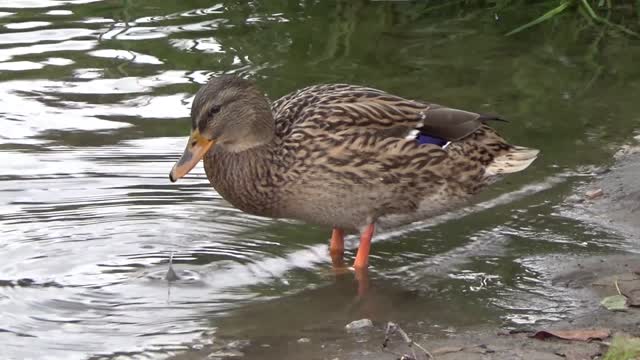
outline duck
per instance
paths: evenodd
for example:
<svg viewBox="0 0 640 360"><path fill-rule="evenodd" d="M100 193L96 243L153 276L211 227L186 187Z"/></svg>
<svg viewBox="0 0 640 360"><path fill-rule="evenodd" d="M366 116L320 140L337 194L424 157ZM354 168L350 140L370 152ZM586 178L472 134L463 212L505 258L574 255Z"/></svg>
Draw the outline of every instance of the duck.
<svg viewBox="0 0 640 360"><path fill-rule="evenodd" d="M202 160L209 183L230 204L247 213L265 217L291 219L332 228L328 250L335 265L343 260L345 233L360 233L359 244L353 265L354 269L368 269L372 238L376 231L420 221L463 206L483 189L506 175L524 170L537 158L540 150L509 144L491 125L494 121L506 121L499 116L476 113L418 100L409 99L367 86L338 83L312 85L300 89L271 102L254 81L234 75L222 75L213 77L197 91L192 103L190 136L183 154L171 169L169 176L171 183L185 176Z"/></svg>

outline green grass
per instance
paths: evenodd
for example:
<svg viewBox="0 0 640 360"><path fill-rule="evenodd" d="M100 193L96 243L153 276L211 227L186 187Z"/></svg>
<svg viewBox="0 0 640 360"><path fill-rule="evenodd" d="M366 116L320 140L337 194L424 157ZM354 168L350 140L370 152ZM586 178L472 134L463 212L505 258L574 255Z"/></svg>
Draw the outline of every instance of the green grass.
<svg viewBox="0 0 640 360"><path fill-rule="evenodd" d="M617 336L613 338L613 339L608 351L607 352L602 360L629 360L636 359L640 358L640 338L632 338L624 336Z"/></svg>

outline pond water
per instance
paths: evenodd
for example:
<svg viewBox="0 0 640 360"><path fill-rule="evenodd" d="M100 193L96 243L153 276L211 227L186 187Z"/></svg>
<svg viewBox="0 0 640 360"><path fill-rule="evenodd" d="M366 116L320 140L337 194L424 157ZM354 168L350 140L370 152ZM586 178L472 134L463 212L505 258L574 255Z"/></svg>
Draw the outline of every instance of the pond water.
<svg viewBox="0 0 640 360"><path fill-rule="evenodd" d="M347 1L341 2L289 1L186 1L0 0L0 321L0 359L111 359L180 357L240 339L246 359L297 359L303 347L308 358L335 358L352 338L345 338L344 324L366 316L378 324L393 320L411 331L441 334L480 324L518 325L549 321L579 314L583 303L568 289L554 287L549 272L562 257L636 250L636 245L616 233L573 218L564 201L576 184L606 163L617 147L632 137L639 121L640 66L640 42L585 24L584 20L570 15L512 37L503 35L546 8L534 6L529 14L449 6L434 10L420 3ZM543 155L526 171L497 184L472 207L381 235L373 245L368 295L358 299L354 274L332 275L327 248L330 229L295 222L248 216L231 207L210 187L201 166L177 184L170 184L167 174L184 147L189 128L188 117L192 96L211 74L236 73L252 77L274 99L297 88L320 82L349 82L369 85L409 97L477 111L497 112L512 121L498 128L512 143L541 149ZM181 280L168 285L164 278L171 252ZM353 258L353 243L346 256Z"/></svg>

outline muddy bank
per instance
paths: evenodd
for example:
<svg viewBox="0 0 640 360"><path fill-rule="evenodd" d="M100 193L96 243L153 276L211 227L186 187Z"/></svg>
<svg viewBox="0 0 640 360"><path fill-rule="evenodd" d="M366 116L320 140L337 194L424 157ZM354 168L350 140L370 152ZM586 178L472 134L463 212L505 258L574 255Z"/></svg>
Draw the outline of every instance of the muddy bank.
<svg viewBox="0 0 640 360"><path fill-rule="evenodd" d="M577 317L552 323L514 327L500 327L490 326L465 330L460 332L453 332L444 337L421 334L411 334L411 339L429 349L437 359L461 360L472 359L596 359L605 354L612 338L619 335L640 336L640 308L630 308L623 312L608 311L599 303L604 297L617 294L615 282L625 282L628 287L640 288L640 276L634 273L640 266L637 256L629 254L572 259L558 258L557 276L554 280L556 286L572 288L582 292L586 300L587 308ZM367 349L354 347L338 359L364 359L387 360L400 358L404 353L412 356L412 351L398 335L394 337L387 351L383 351L381 346L384 336L383 331L377 331L378 342L367 341ZM579 334L587 330L605 331L609 335L602 339L595 339L591 341L571 341L551 337L543 340L536 337L542 331L574 331ZM426 358L414 345L418 360Z"/></svg>

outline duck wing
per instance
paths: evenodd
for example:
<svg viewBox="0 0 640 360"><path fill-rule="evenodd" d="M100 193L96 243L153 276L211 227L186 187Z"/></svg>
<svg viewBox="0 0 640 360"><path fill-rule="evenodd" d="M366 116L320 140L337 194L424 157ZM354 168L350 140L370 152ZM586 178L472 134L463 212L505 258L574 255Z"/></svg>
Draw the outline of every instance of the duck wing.
<svg viewBox="0 0 640 360"><path fill-rule="evenodd" d="M307 129L329 133L362 132L373 133L379 136L415 139L419 142L428 143L455 141L461 139L477 130L488 120L501 120L500 118L447 107L436 104L405 99L374 88L344 84L326 84L307 87L285 96L273 103L272 108L276 120L277 136L285 138L297 130Z"/></svg>

